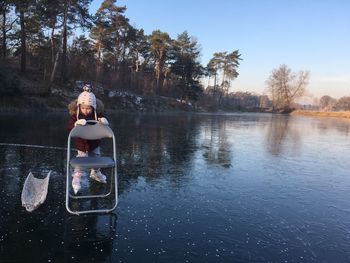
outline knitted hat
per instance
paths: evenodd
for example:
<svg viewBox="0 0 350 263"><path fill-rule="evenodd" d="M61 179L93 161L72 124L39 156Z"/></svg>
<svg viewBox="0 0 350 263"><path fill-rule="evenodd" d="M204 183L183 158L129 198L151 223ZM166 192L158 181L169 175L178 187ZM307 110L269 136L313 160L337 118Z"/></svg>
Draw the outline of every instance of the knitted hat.
<svg viewBox="0 0 350 263"><path fill-rule="evenodd" d="M93 107L94 112L95 116L95 120L97 120L96 107L96 99L95 95L91 92L91 88L90 85L85 85L83 88L84 91L78 96L77 103L78 108L77 113L77 119L79 119L80 108L79 105L87 105Z"/></svg>
<svg viewBox="0 0 350 263"><path fill-rule="evenodd" d="M91 91L90 85L85 85L83 88L84 91L78 96L77 105L85 105L92 106L96 111L96 98L94 94Z"/></svg>

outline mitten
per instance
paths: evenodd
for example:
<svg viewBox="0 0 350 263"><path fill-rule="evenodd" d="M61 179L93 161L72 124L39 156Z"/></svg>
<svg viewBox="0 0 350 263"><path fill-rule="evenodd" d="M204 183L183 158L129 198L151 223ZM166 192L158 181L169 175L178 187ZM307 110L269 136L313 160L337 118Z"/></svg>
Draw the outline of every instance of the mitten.
<svg viewBox="0 0 350 263"><path fill-rule="evenodd" d="M74 126L81 125L83 126L86 125L87 121L84 119L79 119L75 122Z"/></svg>
<svg viewBox="0 0 350 263"><path fill-rule="evenodd" d="M103 117L102 117L98 119L101 124L105 125L109 125L109 123L107 119Z"/></svg>

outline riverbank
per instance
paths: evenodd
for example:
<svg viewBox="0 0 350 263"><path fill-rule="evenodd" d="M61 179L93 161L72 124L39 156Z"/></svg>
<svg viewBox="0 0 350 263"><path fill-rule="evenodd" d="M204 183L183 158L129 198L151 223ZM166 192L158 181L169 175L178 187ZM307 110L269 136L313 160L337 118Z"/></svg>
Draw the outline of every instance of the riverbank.
<svg viewBox="0 0 350 263"><path fill-rule="evenodd" d="M203 109L189 102L172 98L154 95L142 96L127 92L117 91L95 95L100 99L103 101L106 111L146 112L157 112L180 111L204 111ZM41 111L54 112L67 111L67 105L78 96L78 93L70 91L54 89L50 95L36 95L22 94L15 96L0 96L0 112L6 112Z"/></svg>
<svg viewBox="0 0 350 263"><path fill-rule="evenodd" d="M312 116L317 117L331 117L346 118L350 118L350 111L329 112L310 111L300 110L296 110L292 112L289 114L294 115Z"/></svg>

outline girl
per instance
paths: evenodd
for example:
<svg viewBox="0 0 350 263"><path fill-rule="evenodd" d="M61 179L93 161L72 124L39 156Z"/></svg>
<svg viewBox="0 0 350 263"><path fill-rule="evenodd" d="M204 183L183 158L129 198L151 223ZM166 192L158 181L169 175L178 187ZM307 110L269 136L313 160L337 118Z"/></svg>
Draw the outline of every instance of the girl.
<svg viewBox="0 0 350 263"><path fill-rule="evenodd" d="M86 85L83 87L84 91L78 96L77 100L72 101L68 106L70 116L67 127L69 132L74 126L79 125L85 125L88 120L95 120L100 122L105 125L109 125L107 119L102 116L104 106L101 100L96 100L95 95L91 91L90 85ZM100 140L87 140L80 138L73 138L74 145L77 150L77 157L98 156L100 155ZM72 177L72 187L76 195L81 187L80 180L81 176L86 174L87 172L75 167ZM100 169L91 169L90 174L90 178L102 183L106 183L106 176L101 173Z"/></svg>

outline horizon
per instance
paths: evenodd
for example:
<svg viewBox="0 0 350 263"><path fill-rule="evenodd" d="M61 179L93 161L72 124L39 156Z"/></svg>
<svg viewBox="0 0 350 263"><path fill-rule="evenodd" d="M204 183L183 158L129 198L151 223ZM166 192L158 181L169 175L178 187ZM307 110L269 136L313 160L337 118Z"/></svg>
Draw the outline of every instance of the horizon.
<svg viewBox="0 0 350 263"><path fill-rule="evenodd" d="M260 1L256 0L248 1L239 0L235 1L217 0L213 8L212 1L204 0L197 6L195 1L188 1L164 2L159 0L149 1L132 1L118 0L116 4L127 8L125 14L131 25L138 29L143 29L147 35L158 29L169 34L174 39L184 31L196 38L201 49L201 62L204 67L215 52L231 52L238 49L243 59L238 67L239 77L232 82L230 92L245 91L260 94L266 94L265 82L272 70L277 68L282 64L286 64L294 72L305 70L310 71L310 81L307 89L306 100L312 100L327 95L337 99L344 96L350 96L350 69L349 65L350 51L347 44L350 40L350 2L345 1L319 1L313 0L305 2L299 0L288 3L284 3L277 0L270 0ZM90 13L94 14L104 0L93 0L90 9Z"/></svg>

